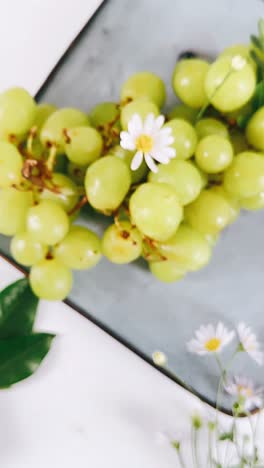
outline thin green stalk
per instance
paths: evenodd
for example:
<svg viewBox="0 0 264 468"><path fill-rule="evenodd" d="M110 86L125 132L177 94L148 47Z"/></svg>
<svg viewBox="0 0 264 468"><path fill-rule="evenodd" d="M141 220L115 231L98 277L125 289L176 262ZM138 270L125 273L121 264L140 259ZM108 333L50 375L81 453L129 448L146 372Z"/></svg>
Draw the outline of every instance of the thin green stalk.
<svg viewBox="0 0 264 468"><path fill-rule="evenodd" d="M184 461L180 450L177 451L178 459L179 463L181 468L186 468L185 462Z"/></svg>
<svg viewBox="0 0 264 468"><path fill-rule="evenodd" d="M197 468L199 468L200 467L198 451L198 430L195 430L194 435L194 451L195 455L196 463Z"/></svg>
<svg viewBox="0 0 264 468"><path fill-rule="evenodd" d="M216 93L219 89L225 82L234 71L232 68L230 70L225 77L221 83L216 87L214 91L210 97L208 101L200 110L196 117L195 122L197 123L204 114L204 113L210 104L211 99L212 100Z"/></svg>

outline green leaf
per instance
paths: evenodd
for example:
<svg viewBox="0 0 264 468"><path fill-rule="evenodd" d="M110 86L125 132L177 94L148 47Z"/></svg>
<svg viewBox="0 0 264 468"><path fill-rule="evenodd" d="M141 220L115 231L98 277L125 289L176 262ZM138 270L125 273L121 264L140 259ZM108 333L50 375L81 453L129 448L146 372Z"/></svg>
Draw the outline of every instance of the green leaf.
<svg viewBox="0 0 264 468"><path fill-rule="evenodd" d="M6 388L32 375L37 369L49 350L53 339L55 335L43 333L37 333L27 336L22 336L0 340L0 388Z"/></svg>
<svg viewBox="0 0 264 468"><path fill-rule="evenodd" d="M38 300L31 290L29 283L27 278L23 278L10 285L0 293L0 339L5 338L30 334L32 330L36 314L38 304Z"/></svg>
<svg viewBox="0 0 264 468"><path fill-rule="evenodd" d="M226 433L222 433L219 437L219 441L222 441L229 440L233 442L234 438L234 436L233 432L224 432Z"/></svg>
<svg viewBox="0 0 264 468"><path fill-rule="evenodd" d="M260 18L258 22L258 27L259 37L262 44L263 44L264 40L264 19L262 18Z"/></svg>
<svg viewBox="0 0 264 468"><path fill-rule="evenodd" d="M237 118L237 124L239 127L240 128L244 130L246 128L247 124L250 119L252 114L248 114L246 115L242 115Z"/></svg>
<svg viewBox="0 0 264 468"><path fill-rule="evenodd" d="M252 100L252 104L253 110L254 112L264 105L264 80L263 80L257 84L254 95Z"/></svg>
<svg viewBox="0 0 264 468"><path fill-rule="evenodd" d="M251 35L250 38L252 43L255 47L261 51L263 51L263 46L261 41L257 36L253 35Z"/></svg>

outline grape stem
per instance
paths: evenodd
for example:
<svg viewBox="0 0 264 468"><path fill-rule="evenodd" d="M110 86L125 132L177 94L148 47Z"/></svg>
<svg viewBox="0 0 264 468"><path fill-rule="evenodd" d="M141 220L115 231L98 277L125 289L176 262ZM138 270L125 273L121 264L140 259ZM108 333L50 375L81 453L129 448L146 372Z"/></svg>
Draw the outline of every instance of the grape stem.
<svg viewBox="0 0 264 468"><path fill-rule="evenodd" d="M33 154L33 147L32 149L33 142L36 137L37 131L37 127L35 126L31 128L29 132L29 137L28 135L26 150L27 148L27 152L31 157Z"/></svg>
<svg viewBox="0 0 264 468"><path fill-rule="evenodd" d="M69 217L70 216L81 209L84 205L88 203L88 200L86 195L82 197L79 201L68 213Z"/></svg>
<svg viewBox="0 0 264 468"><path fill-rule="evenodd" d="M50 150L48 158L46 162L46 166L49 171L52 172L54 165L56 161L57 151L57 149L55 145L52 145L50 148Z"/></svg>

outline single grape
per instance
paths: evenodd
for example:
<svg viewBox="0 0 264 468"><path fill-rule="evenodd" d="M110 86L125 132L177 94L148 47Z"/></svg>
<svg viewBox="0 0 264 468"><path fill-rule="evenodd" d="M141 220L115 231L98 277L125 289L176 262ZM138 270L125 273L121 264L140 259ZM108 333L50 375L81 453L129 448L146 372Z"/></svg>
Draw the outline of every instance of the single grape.
<svg viewBox="0 0 264 468"><path fill-rule="evenodd" d="M127 221L119 221L118 226L114 224L108 227L104 233L102 240L102 247L103 253L112 263L123 264L132 262L140 256L142 252L142 240L140 234L136 228L131 226L131 224Z"/></svg>
<svg viewBox="0 0 264 468"><path fill-rule="evenodd" d="M153 275L159 280L163 282L169 283L177 281L181 279L185 276L186 272L186 270L181 268L178 264L177 262L166 260L168 261L160 261L150 262L149 265L150 270Z"/></svg>
<svg viewBox="0 0 264 468"><path fill-rule="evenodd" d="M198 110L187 106L184 104L177 104L168 114L168 118L169 120L178 119L182 119L192 124L194 124L196 120L198 114Z"/></svg>
<svg viewBox="0 0 264 468"><path fill-rule="evenodd" d="M89 126L89 120L88 116L79 110L72 108L62 108L52 113L45 122L41 130L40 135L41 142L45 146L55 145L57 149L57 153L60 154L64 152L65 142L65 130L76 127L85 126Z"/></svg>
<svg viewBox="0 0 264 468"><path fill-rule="evenodd" d="M176 66L173 73L172 84L175 94L187 105L196 109L200 108L205 105L207 101L207 97L205 92L204 87L205 78L209 68L209 64L205 61L200 59L192 58L194 59L184 59L179 61Z"/></svg>
<svg viewBox="0 0 264 468"><path fill-rule="evenodd" d="M204 234L216 234L228 225L232 220L232 213L230 205L226 199L226 198L210 189L206 190L203 190L198 198L191 204L185 208L185 219L190 225L194 229Z"/></svg>
<svg viewBox="0 0 264 468"><path fill-rule="evenodd" d="M0 141L0 187L3 188L8 187L14 185L19 185L21 181L22 177L22 173L21 173L23 165L23 160L21 155L15 146L8 142Z"/></svg>
<svg viewBox="0 0 264 468"><path fill-rule="evenodd" d="M160 165L157 173L150 172L148 178L150 182L166 183L174 187L176 193L178 197L180 204L185 205L191 202L196 199L203 187L203 182L200 171L196 168L192 162L188 161L173 159L166 165Z"/></svg>
<svg viewBox="0 0 264 468"><path fill-rule="evenodd" d="M159 110L155 103L145 98L138 98L122 107L121 114L121 125L124 130L127 130L128 123L131 119L134 114L138 114L142 119L143 121L151 112L155 116L159 116Z"/></svg>
<svg viewBox="0 0 264 468"><path fill-rule="evenodd" d="M194 153L197 143L197 138L196 133L192 125L186 121L182 119L174 119L165 124L163 128L171 128L171 134L175 141L170 146L176 150L176 159L187 159L191 157Z"/></svg>
<svg viewBox="0 0 264 468"><path fill-rule="evenodd" d="M240 69L234 69L232 63L233 58L227 57L223 57L218 59L211 65L206 77L205 84L205 89L208 99L214 107L223 112L230 112L239 108L248 102L254 93L256 84L256 76L252 66L245 62L244 66Z"/></svg>
<svg viewBox="0 0 264 468"><path fill-rule="evenodd" d="M236 155L249 149L247 141L244 134L240 131L236 129L233 129L230 134L230 140L233 147L234 154Z"/></svg>
<svg viewBox="0 0 264 468"><path fill-rule="evenodd" d="M116 145L109 150L109 154L113 155L124 161L128 167L130 171L132 183L133 184L140 182L141 180L145 178L148 172L148 168L144 160L137 170L133 171L130 168L132 160L135 154L135 152L123 149L120 145Z"/></svg>
<svg viewBox="0 0 264 468"><path fill-rule="evenodd" d="M159 108L163 106L166 98L166 92L165 85L161 78L153 73L149 72L139 72L134 74L127 79L123 85L121 89L121 100L125 102L128 98L133 100L138 98L145 97L149 99L155 103Z"/></svg>
<svg viewBox="0 0 264 468"><path fill-rule="evenodd" d="M96 209L102 211L112 211L117 209L124 199L129 189L131 181L130 171L125 163L121 160L113 156L108 155L100 159L89 166L86 173L85 182L85 187L88 200L91 205Z"/></svg>
<svg viewBox="0 0 264 468"><path fill-rule="evenodd" d="M54 257L71 269L83 270L84 269L89 269L95 266L101 258L101 242L97 235L89 229L83 226L73 225L66 236L54 249Z"/></svg>
<svg viewBox="0 0 264 468"><path fill-rule="evenodd" d="M72 287L72 274L70 270L57 259L45 259L32 266L29 277L30 285L35 295L40 298L53 301L57 300L59 301L65 299Z"/></svg>
<svg viewBox="0 0 264 468"><path fill-rule="evenodd" d="M8 236L12 236L20 232L24 231L26 226L26 218L28 210L33 204L33 197L31 191L21 191L11 187L0 190L0 233Z"/></svg>
<svg viewBox="0 0 264 468"><path fill-rule="evenodd" d="M25 89L16 87L17 88L11 88L0 94L0 135L1 139L7 139L11 136L19 136L23 135L30 130L34 123L36 112L36 104L34 100Z"/></svg>
<svg viewBox="0 0 264 468"><path fill-rule="evenodd" d="M43 200L37 205L29 209L27 216L27 230L33 239L47 245L54 245L61 241L66 235L69 229L69 219L63 208L55 202L51 200Z"/></svg>
<svg viewBox="0 0 264 468"><path fill-rule="evenodd" d="M39 242L34 240L27 232L23 232L14 236L11 241L10 248L11 253L14 259L19 263L25 266L30 266L44 259L48 252L47 246Z"/></svg>
<svg viewBox="0 0 264 468"><path fill-rule="evenodd" d="M240 200L240 204L241 208L251 211L256 211L262 209L264 209L264 192L260 192L260 193L254 196L246 198L244 198Z"/></svg>
<svg viewBox="0 0 264 468"><path fill-rule="evenodd" d="M182 219L183 211L178 199L177 193L173 187L167 184L152 183L150 182L141 185L138 187L131 197L129 207L132 221L144 235L158 241L165 241L173 235L177 229Z"/></svg>
<svg viewBox="0 0 264 468"><path fill-rule="evenodd" d="M104 125L112 122L116 120L119 115L119 107L116 103L110 102L103 102L98 104L90 111L89 116L91 123L94 127L100 127Z"/></svg>
<svg viewBox="0 0 264 468"><path fill-rule="evenodd" d="M38 200L51 200L58 203L66 211L71 211L78 201L79 197L78 189L75 183L68 177L62 174L58 173L53 173L51 179L46 180L46 187L38 195Z"/></svg>
<svg viewBox="0 0 264 468"><path fill-rule="evenodd" d="M80 186L80 185L84 185L84 181L87 168L88 167L83 166L79 166L69 161L67 165L67 172L70 177L75 183L76 184Z"/></svg>
<svg viewBox="0 0 264 468"><path fill-rule="evenodd" d="M246 128L246 137L249 144L258 149L262 151L264 150L264 107L261 107L251 118Z"/></svg>
<svg viewBox="0 0 264 468"><path fill-rule="evenodd" d="M44 103L42 104L37 105L35 118L34 122L34 126L36 126L38 134L40 133L43 126L46 121L50 116L52 114L57 110L56 106L55 106L51 104Z"/></svg>
<svg viewBox="0 0 264 468"><path fill-rule="evenodd" d="M69 160L76 164L80 166L86 166L91 163L98 159L102 151L103 147L103 140L99 132L91 127L78 127L71 129L67 130L67 138L65 146L65 152Z"/></svg>
<svg viewBox="0 0 264 468"><path fill-rule="evenodd" d="M229 135L228 130L225 124L218 120L213 118L203 118L196 123L195 128L198 137L198 141L205 137L213 135L217 135L225 138L229 138Z"/></svg>
<svg viewBox="0 0 264 468"><path fill-rule="evenodd" d="M221 136L217 135L211 135L201 139L198 144L196 148L195 155L195 159L198 166L204 171L212 174L224 171L232 163L233 157L233 148L230 142L225 138Z"/></svg>
<svg viewBox="0 0 264 468"><path fill-rule="evenodd" d="M161 254L170 261L176 261L180 269L194 271L202 268L209 263L211 256L211 248L204 235L198 232L186 225L182 224L173 236L165 243L159 245L158 249Z"/></svg>
<svg viewBox="0 0 264 468"><path fill-rule="evenodd" d="M225 173L224 178L224 186L225 190L235 197L240 198L248 198L257 195L264 190L264 157L263 155L248 151L238 154L234 159L232 164Z"/></svg>
<svg viewBox="0 0 264 468"><path fill-rule="evenodd" d="M218 194L224 198L228 203L230 207L230 223L234 222L237 218L239 214L240 210L240 203L237 198L234 198L231 194L227 192L222 184L220 185L213 185L210 190L213 192Z"/></svg>

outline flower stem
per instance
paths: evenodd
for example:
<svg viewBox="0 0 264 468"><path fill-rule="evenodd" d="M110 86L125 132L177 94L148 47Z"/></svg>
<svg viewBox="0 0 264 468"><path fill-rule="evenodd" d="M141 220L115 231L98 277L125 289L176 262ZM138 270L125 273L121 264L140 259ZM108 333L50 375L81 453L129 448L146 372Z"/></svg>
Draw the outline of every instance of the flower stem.
<svg viewBox="0 0 264 468"><path fill-rule="evenodd" d="M206 110L210 104L211 99L212 100L216 93L219 89L225 82L234 71L232 68L231 68L221 83L217 86L212 94L209 98L209 99L200 110L196 117L195 122L197 123L203 116Z"/></svg>
<svg viewBox="0 0 264 468"><path fill-rule="evenodd" d="M181 449L177 450L178 460L181 468L186 468L186 467L181 451L179 450Z"/></svg>
<svg viewBox="0 0 264 468"><path fill-rule="evenodd" d="M47 169L51 172L52 172L54 166L56 161L57 151L55 144L50 147L50 152L48 158L46 162Z"/></svg>

